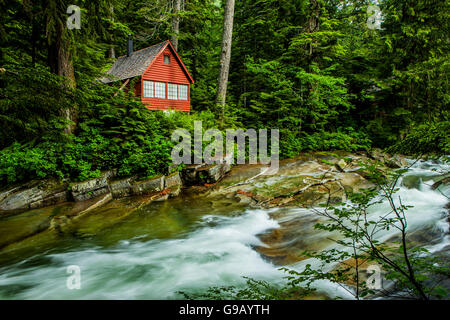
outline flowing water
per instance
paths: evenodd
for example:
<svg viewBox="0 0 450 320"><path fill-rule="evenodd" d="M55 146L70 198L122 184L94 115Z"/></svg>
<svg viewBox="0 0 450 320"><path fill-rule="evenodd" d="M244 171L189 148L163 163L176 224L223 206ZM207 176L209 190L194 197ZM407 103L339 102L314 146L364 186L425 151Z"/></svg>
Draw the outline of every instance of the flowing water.
<svg viewBox="0 0 450 320"><path fill-rule="evenodd" d="M238 203L233 199L218 199L203 198L199 195L188 194L162 203L153 203L133 211L127 209L130 204L125 201L116 201L96 211L78 223L67 233L62 235L47 231L10 245L0 251L0 299L173 299L182 298L178 291L196 292L215 286L241 285L245 284L244 276L278 283L285 274L278 269L284 265L299 270L312 261L299 259L299 253L307 249L319 250L335 245L328 240L330 234L312 229L318 217L311 210L296 208L264 209L251 209ZM442 252L449 249L447 196L450 192L449 185L431 191L432 178L448 171L448 165L422 161L415 164L399 183L400 189L397 194L404 204L415 206L407 212L409 231L415 242L428 246L431 252ZM54 215L64 210L64 206L44 210L38 210L0 219L0 232L6 232L8 226L16 226L42 214ZM81 290L68 290L66 283L68 278L67 267L72 265L80 266L81 274ZM329 297L351 298L350 293L338 286L323 281L316 286ZM384 202L372 208L370 216L374 218L387 212L389 206ZM392 231L377 235L382 242L396 237L396 233Z"/></svg>

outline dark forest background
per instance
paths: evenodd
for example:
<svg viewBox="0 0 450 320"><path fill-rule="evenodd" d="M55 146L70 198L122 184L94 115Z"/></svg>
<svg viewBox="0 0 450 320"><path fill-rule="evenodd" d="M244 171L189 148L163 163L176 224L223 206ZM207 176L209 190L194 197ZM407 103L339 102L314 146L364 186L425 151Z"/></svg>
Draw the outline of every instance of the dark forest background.
<svg viewBox="0 0 450 320"><path fill-rule="evenodd" d="M225 105L217 103L225 0L102 0L96 1L34 0L0 0L0 183L7 185L31 179L53 177L78 181L98 176L103 169L118 168L120 176L139 175L146 177L165 172L170 162L171 132L178 127L192 129L194 121L201 120L205 128L280 128L282 157L292 157L301 152L317 150L339 150L356 151L376 147L409 154L450 154L449 92L449 2L444 0L384 0L377 3L381 10L381 27L375 30L368 27L370 1L296 0L226 0L235 4L231 58ZM96 81L117 57L125 54L128 35L132 33L136 50L170 39L177 45L179 54L195 80L191 94L192 114L151 112L116 86L107 86ZM66 27L67 9L71 4L81 7L81 29L70 30Z"/></svg>

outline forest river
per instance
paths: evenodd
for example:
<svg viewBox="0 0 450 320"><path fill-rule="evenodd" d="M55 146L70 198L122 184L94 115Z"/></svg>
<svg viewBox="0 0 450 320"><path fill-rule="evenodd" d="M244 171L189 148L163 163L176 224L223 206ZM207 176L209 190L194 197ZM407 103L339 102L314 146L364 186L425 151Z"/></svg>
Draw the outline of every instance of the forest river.
<svg viewBox="0 0 450 320"><path fill-rule="evenodd" d="M48 230L8 245L0 250L0 299L178 299L183 297L179 292L201 292L212 286L240 286L245 284L244 276L279 283L286 274L278 269L285 266L291 269L301 270L307 264L314 261L297 259L300 252L307 250L319 250L336 245L328 240L329 233L312 228L319 218L313 210L296 206L263 209L254 207L235 198L218 193L206 195L187 191L178 197L164 202L153 202L136 208L135 203L141 199L131 198L113 201L74 223L69 231L62 234ZM430 161L419 161L413 165L399 182L397 196L401 196L403 203L414 207L407 211L408 230L414 240L428 248L431 253L438 253L448 258L450 254L448 211L445 207L449 203L450 185L444 185L432 191L433 178L449 171L449 165ZM2 239L27 228L35 228L43 217L55 216L68 209L73 203L46 208L33 210L0 218L0 232ZM324 282L315 284L319 292L330 298L352 299L351 295L340 286ZM295 174L281 172L279 176L255 178L250 184L257 189L295 179ZM79 266L81 273L81 289L69 290L66 284L68 277L67 268L72 265ZM377 217L389 211L387 202L371 208L370 216ZM388 233L378 235L381 241L387 241L397 234L392 230Z"/></svg>

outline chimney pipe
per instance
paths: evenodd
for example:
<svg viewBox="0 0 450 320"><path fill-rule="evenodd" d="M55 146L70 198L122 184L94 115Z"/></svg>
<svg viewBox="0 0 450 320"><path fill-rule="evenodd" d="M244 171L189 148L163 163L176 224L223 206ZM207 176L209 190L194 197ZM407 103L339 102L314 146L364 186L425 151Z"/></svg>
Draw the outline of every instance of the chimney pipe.
<svg viewBox="0 0 450 320"><path fill-rule="evenodd" d="M130 57L133 52L133 43L132 36L133 35L129 34L129 37L127 41L127 57Z"/></svg>

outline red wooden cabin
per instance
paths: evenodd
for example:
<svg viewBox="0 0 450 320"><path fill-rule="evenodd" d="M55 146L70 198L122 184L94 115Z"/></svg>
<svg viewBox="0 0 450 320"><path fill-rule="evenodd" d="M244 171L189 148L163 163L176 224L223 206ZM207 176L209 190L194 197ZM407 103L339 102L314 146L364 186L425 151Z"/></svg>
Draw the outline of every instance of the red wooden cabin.
<svg viewBox="0 0 450 320"><path fill-rule="evenodd" d="M136 96L151 110L177 110L186 112L190 112L190 87L194 81L170 41L165 41L156 45L133 52L132 43L129 39L128 46L127 55L119 58L117 60L107 72L107 76L100 81L105 83L122 82L122 87L127 87L131 79L139 77L134 89Z"/></svg>

